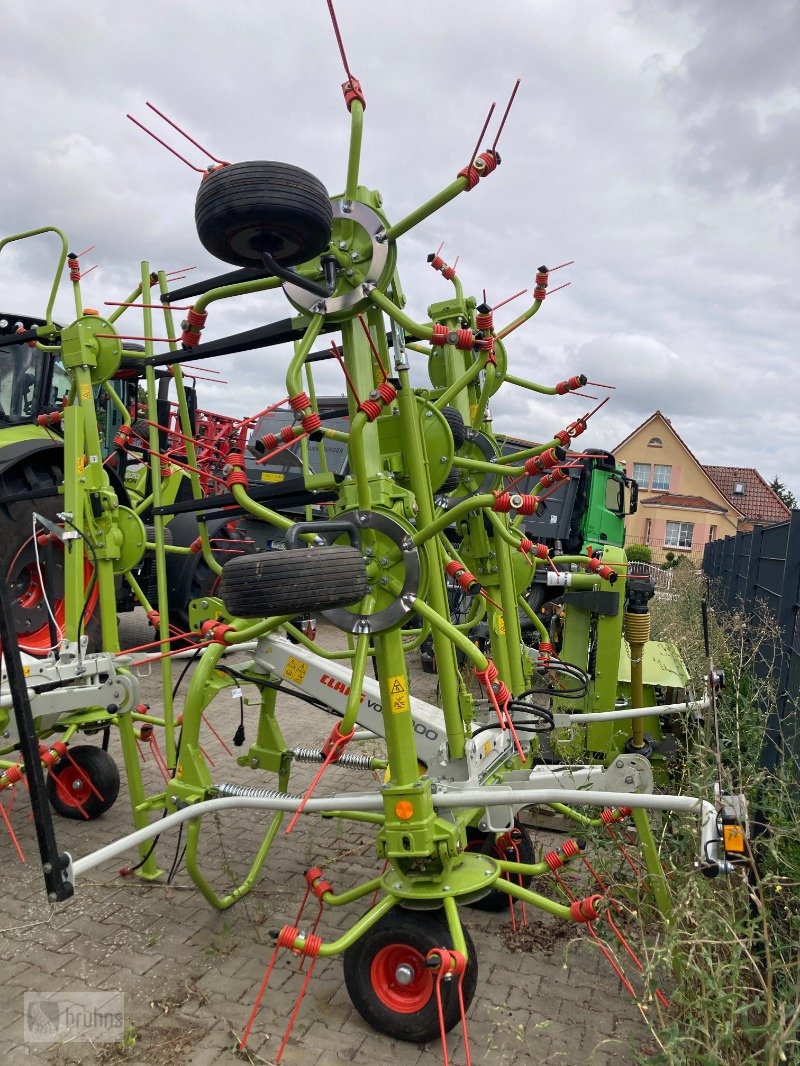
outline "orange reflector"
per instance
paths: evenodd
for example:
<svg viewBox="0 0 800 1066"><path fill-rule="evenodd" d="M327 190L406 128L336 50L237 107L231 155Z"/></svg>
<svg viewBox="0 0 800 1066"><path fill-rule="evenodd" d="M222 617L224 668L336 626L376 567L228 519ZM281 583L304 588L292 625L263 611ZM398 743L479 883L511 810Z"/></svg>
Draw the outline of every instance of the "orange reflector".
<svg viewBox="0 0 800 1066"><path fill-rule="evenodd" d="M399 800L395 806L395 813L400 820L408 820L412 818L414 813L414 808L412 803L407 800Z"/></svg>
<svg viewBox="0 0 800 1066"><path fill-rule="evenodd" d="M727 853L745 853L745 838L742 828L737 824L723 824L723 834L724 848Z"/></svg>
<svg viewBox="0 0 800 1066"><path fill-rule="evenodd" d="M99 312L95 309L91 308L83 308L83 316L99 316Z"/></svg>

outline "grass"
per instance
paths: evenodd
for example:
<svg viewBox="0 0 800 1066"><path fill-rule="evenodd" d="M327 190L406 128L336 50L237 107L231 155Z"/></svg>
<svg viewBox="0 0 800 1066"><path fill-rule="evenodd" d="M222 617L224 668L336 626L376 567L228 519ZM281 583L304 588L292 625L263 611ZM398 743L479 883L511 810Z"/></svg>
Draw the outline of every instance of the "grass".
<svg viewBox="0 0 800 1066"><path fill-rule="evenodd" d="M669 1011L654 1001L647 1017L657 1049L642 1060L662 1066L800 1063L800 802L796 764L788 757L772 772L761 765L767 714L775 699L776 673L772 659L776 628L768 617L757 622L735 615L712 618L711 635L714 666L725 671L726 684L717 701L719 751L711 712L693 728L680 769L680 791L710 797L719 778L723 793L742 793L747 798L754 836L750 856L729 875L710 880L692 869L697 844L694 826L684 820L667 818L662 830L662 854L675 904L675 917L649 957L652 971L671 964L675 976ZM700 692L708 666L703 643L700 603L707 591L701 578L678 567L672 599L652 603L653 639L673 640L678 645Z"/></svg>

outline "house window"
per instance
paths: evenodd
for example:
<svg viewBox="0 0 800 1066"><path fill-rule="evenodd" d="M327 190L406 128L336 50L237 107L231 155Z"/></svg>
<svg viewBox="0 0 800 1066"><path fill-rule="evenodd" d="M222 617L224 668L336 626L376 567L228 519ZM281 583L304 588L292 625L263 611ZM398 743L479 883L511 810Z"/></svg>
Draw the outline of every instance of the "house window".
<svg viewBox="0 0 800 1066"><path fill-rule="evenodd" d="M638 484L641 489L648 489L650 485L650 464L634 463L633 468L633 478Z"/></svg>
<svg viewBox="0 0 800 1066"><path fill-rule="evenodd" d="M717 525L711 525L709 529L709 534L708 538L709 542L711 542L717 539Z"/></svg>
<svg viewBox="0 0 800 1066"><path fill-rule="evenodd" d="M663 446L661 438L656 437L652 437L648 443L648 447L657 447L659 448Z"/></svg>
<svg viewBox="0 0 800 1066"><path fill-rule="evenodd" d="M666 528L664 546L671 548L692 548L693 524L673 521L666 521Z"/></svg>
<svg viewBox="0 0 800 1066"><path fill-rule="evenodd" d="M652 489L657 490L669 490L670 486L671 472L671 465L653 465Z"/></svg>
<svg viewBox="0 0 800 1066"><path fill-rule="evenodd" d="M739 495L743 495L745 491L744 483L740 482L736 482L733 486L733 494Z"/></svg>

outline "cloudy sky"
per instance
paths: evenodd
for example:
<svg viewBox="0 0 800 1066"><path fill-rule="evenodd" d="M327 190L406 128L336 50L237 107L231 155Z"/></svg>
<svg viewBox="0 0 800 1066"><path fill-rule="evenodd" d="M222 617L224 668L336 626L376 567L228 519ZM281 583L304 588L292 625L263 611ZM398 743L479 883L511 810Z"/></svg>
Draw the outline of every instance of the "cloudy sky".
<svg viewBox="0 0 800 1066"><path fill-rule="evenodd" d="M576 261L552 280L570 281L508 345L511 371L548 384L578 371L618 387L582 441L610 448L659 408L704 463L756 466L769 480L775 473L800 497L797 364L799 283L800 88L796 64L800 6L795 0L635 0L520 2L338 0L338 13L352 71L360 78L367 100L362 180L382 191L386 213L396 220L450 182L467 160L492 99L502 108L516 77L523 81L500 145L503 163L496 173L400 240L399 266L411 313L419 317L450 288L424 261L442 241L448 262L457 256L466 290L498 301L532 284L536 265ZM341 95L342 67L323 0L174 0L123 7L107 2L4 4L4 56L0 72L4 164L0 173L0 232L7 234L51 223L66 230L74 252L95 244L82 266L100 265L84 282L87 306L124 298L136 283L141 259L166 270L195 264L194 277L224 270L201 249L192 220L198 177L125 120L130 111L178 146L180 139L144 106L149 99L225 160L276 159L311 169L333 194L342 190L346 168L348 117ZM201 384L201 404L225 412L248 414L281 397L289 352L269 349L217 361L227 385ZM52 278L54 247L42 238L0 256L0 309L41 315ZM508 385L495 399L496 429L544 438L593 404L574 397L534 400ZM289 306L277 292L214 308L205 335L210 338L285 317ZM322 376L320 390L339 394L343 384L330 367ZM66 284L55 315L67 322L74 311ZM522 309L524 298L496 315L500 325ZM179 150L203 162L186 141Z"/></svg>

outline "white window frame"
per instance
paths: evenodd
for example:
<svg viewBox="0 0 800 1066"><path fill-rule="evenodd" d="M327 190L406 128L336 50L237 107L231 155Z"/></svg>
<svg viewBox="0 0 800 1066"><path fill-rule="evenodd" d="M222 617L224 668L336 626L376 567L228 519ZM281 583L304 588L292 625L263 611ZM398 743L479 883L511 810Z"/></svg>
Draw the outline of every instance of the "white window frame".
<svg viewBox="0 0 800 1066"><path fill-rule="evenodd" d="M649 489L650 485L651 464L647 463L633 463L633 478L638 484L641 489ZM647 469L646 479L642 480L637 474L637 468L641 470Z"/></svg>
<svg viewBox="0 0 800 1066"><path fill-rule="evenodd" d="M664 464L653 464L651 489L661 491L669 491L671 482L672 466ZM667 471L666 480L666 484L657 481L657 471Z"/></svg>
<svg viewBox="0 0 800 1066"><path fill-rule="evenodd" d="M691 549L693 545L693 541L694 523L667 520L665 529L664 546L668 548Z"/></svg>

